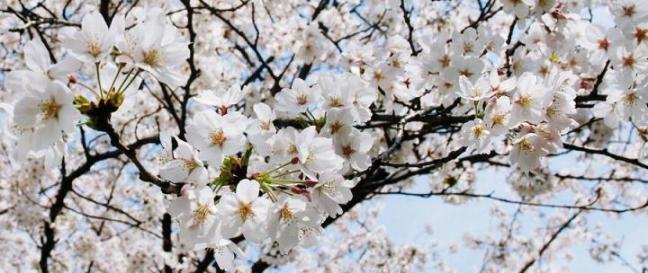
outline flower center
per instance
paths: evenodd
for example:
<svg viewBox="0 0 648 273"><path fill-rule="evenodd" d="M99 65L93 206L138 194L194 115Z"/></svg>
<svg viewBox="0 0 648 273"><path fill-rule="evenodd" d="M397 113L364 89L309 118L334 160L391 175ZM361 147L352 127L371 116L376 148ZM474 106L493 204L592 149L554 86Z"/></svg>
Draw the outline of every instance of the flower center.
<svg viewBox="0 0 648 273"><path fill-rule="evenodd" d="M623 16L628 17L633 17L636 11L635 12L635 7L634 5L630 5L628 6L623 6L622 8L623 12Z"/></svg>
<svg viewBox="0 0 648 273"><path fill-rule="evenodd" d="M468 42L464 42L466 43L463 43L463 49L464 53L472 53L473 51L473 44Z"/></svg>
<svg viewBox="0 0 648 273"><path fill-rule="evenodd" d="M184 160L184 162L185 168L189 170L189 172L193 171L194 169L198 167L198 163L195 160L187 159L188 160Z"/></svg>
<svg viewBox="0 0 648 273"><path fill-rule="evenodd" d="M350 145L346 145L342 147L342 152L344 156L348 158L349 157L354 153L355 153L355 151Z"/></svg>
<svg viewBox="0 0 648 273"><path fill-rule="evenodd" d="M308 97L304 94L300 94L302 95L297 96L297 101L299 105L306 105L308 102Z"/></svg>
<svg viewBox="0 0 648 273"><path fill-rule="evenodd" d="M294 218L294 213L288 208L287 204L284 204L284 205L280 211L279 212L280 220L281 220L285 222L289 222L293 220Z"/></svg>
<svg viewBox="0 0 648 273"><path fill-rule="evenodd" d="M213 145L221 146L221 148L226 140L226 138L223 131L221 130L217 130L219 131L214 132L209 136L210 140Z"/></svg>
<svg viewBox="0 0 648 273"><path fill-rule="evenodd" d="M333 134L337 133L340 129L342 129L344 125L340 122L339 121L335 121L335 122L331 124L331 133Z"/></svg>
<svg viewBox="0 0 648 273"><path fill-rule="evenodd" d="M53 99L55 98L49 98L51 99L45 101L40 104L40 110L44 120L54 119L58 119L58 114L62 107L63 106L59 104Z"/></svg>
<svg viewBox="0 0 648 273"><path fill-rule="evenodd" d="M307 44L304 46L305 52L310 54L313 53L314 48L313 47L311 44Z"/></svg>
<svg viewBox="0 0 648 273"><path fill-rule="evenodd" d="M441 85L447 89L452 89L454 85L450 82L445 82Z"/></svg>
<svg viewBox="0 0 648 273"><path fill-rule="evenodd" d="M642 41L648 37L648 29L644 28L639 28L638 26L635 30L635 31L634 35L637 41L637 43L641 43Z"/></svg>
<svg viewBox="0 0 648 273"><path fill-rule="evenodd" d="M160 52L154 49L150 49L152 50L145 51L143 54L143 62L148 65L153 67L161 65L160 64Z"/></svg>
<svg viewBox="0 0 648 273"><path fill-rule="evenodd" d="M602 39L598 41L598 46L600 49L607 50L609 47L609 41L605 38Z"/></svg>
<svg viewBox="0 0 648 273"><path fill-rule="evenodd" d="M293 144L289 146L287 151L288 153L288 154L292 155L296 155L298 153L297 146Z"/></svg>
<svg viewBox="0 0 648 273"><path fill-rule="evenodd" d="M87 52L92 56L96 58L97 57L98 57L101 52L101 48L98 42L94 41L90 41L87 46Z"/></svg>
<svg viewBox="0 0 648 273"><path fill-rule="evenodd" d="M535 149L534 148L530 141L526 139L523 139L517 144L520 150L527 152L531 152Z"/></svg>
<svg viewBox="0 0 648 273"><path fill-rule="evenodd" d="M482 138L480 137L485 134L485 131L483 127L481 126L474 126L472 129L473 134L476 139Z"/></svg>
<svg viewBox="0 0 648 273"><path fill-rule="evenodd" d="M498 125L503 125L504 121L504 115L498 114L497 114L493 116L492 121L493 126Z"/></svg>
<svg viewBox="0 0 648 273"><path fill-rule="evenodd" d="M522 96L516 100L516 103L523 107L528 107L530 106L532 102L532 98L529 96Z"/></svg>
<svg viewBox="0 0 648 273"><path fill-rule="evenodd" d="M549 61L552 63L556 63L556 64L560 62L560 57L557 52L552 52L549 57Z"/></svg>
<svg viewBox="0 0 648 273"><path fill-rule="evenodd" d="M475 74L467 68L463 69L458 71L460 75L462 75L468 78L472 77Z"/></svg>
<svg viewBox="0 0 648 273"><path fill-rule="evenodd" d="M373 74L373 78L377 81L382 81L380 80L384 79L384 75L380 72L379 71L375 71Z"/></svg>
<svg viewBox="0 0 648 273"><path fill-rule="evenodd" d="M628 67L632 68L634 66L635 62L635 60L633 56L631 55L627 56L624 56L623 59L623 65L624 67Z"/></svg>
<svg viewBox="0 0 648 273"><path fill-rule="evenodd" d="M634 92L633 92L624 96L624 100L627 104L632 105L634 105L639 99L638 95Z"/></svg>
<svg viewBox="0 0 648 273"><path fill-rule="evenodd" d="M444 68L449 66L451 61L449 55L445 54L444 54L442 58L438 60L441 64Z"/></svg>
<svg viewBox="0 0 648 273"><path fill-rule="evenodd" d="M210 209L208 204L199 204L197 208L194 211L193 215L194 225L201 225L205 223L208 217L212 213Z"/></svg>
<svg viewBox="0 0 648 273"><path fill-rule="evenodd" d="M254 215L251 205L252 204L246 203L240 203L238 212L241 219L244 222L249 218Z"/></svg>
<svg viewBox="0 0 648 273"><path fill-rule="evenodd" d="M344 106L340 98L336 97L331 97L329 100L329 106L332 107L342 107Z"/></svg>

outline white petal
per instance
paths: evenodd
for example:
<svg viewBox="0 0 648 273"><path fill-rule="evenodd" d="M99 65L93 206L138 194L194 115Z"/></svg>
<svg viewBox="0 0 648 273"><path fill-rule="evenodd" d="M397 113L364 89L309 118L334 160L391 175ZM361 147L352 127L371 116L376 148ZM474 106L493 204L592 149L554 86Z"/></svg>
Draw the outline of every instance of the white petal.
<svg viewBox="0 0 648 273"><path fill-rule="evenodd" d="M178 183L179 182L184 182L189 174L184 161L182 160L173 160L168 162L160 169L159 174L162 178Z"/></svg>
<svg viewBox="0 0 648 273"><path fill-rule="evenodd" d="M106 35L109 29L100 13L95 11L85 16L82 21L82 31L93 34L98 35L95 37L101 37L101 35Z"/></svg>
<svg viewBox="0 0 648 273"><path fill-rule="evenodd" d="M216 265L220 268L226 271L228 271L232 268L234 259L234 254L229 248L225 246L220 246L222 247L217 247L215 250L215 254L214 256L216 261Z"/></svg>
<svg viewBox="0 0 648 273"><path fill-rule="evenodd" d="M34 126L40 111L39 106L40 100L36 98L32 97L25 97L21 99L14 105L13 122L20 127L25 128L30 128Z"/></svg>
<svg viewBox="0 0 648 273"><path fill-rule="evenodd" d="M237 184L236 190L236 194L238 198L241 202L250 203L254 201L258 197L260 186L258 182L253 180L244 179Z"/></svg>
<svg viewBox="0 0 648 273"><path fill-rule="evenodd" d="M48 52L41 40L36 38L26 44L24 49L25 57L25 62L27 66L32 70L38 72L45 73L50 65L50 57Z"/></svg>

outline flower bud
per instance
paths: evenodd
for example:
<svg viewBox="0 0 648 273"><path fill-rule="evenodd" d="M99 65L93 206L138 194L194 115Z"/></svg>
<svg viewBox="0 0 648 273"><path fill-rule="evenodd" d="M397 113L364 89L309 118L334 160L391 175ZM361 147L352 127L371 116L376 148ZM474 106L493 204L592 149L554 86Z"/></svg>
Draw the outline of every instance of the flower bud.
<svg viewBox="0 0 648 273"><path fill-rule="evenodd" d="M77 83L77 79L75 75L73 74L69 74L68 77L68 83L71 84L75 84Z"/></svg>
<svg viewBox="0 0 648 273"><path fill-rule="evenodd" d="M82 113L85 114L89 112L92 108L92 104L85 96L81 95L78 95L74 97L73 103L77 110Z"/></svg>

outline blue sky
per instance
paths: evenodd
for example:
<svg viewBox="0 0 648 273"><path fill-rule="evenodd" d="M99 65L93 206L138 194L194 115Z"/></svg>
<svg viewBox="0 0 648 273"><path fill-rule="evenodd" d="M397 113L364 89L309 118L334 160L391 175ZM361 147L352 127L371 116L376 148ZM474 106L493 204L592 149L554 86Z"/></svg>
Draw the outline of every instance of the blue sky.
<svg viewBox="0 0 648 273"><path fill-rule="evenodd" d="M382 198L383 209L379 217L379 222L385 226L388 233L394 242L402 244L425 244L433 241L439 244L442 251L448 251L448 247L453 244L460 246L460 250L454 254L443 253L447 263L458 272L478 272L484 252L469 250L463 246L463 237L466 232L476 235L498 234L496 224L490 216L490 207L497 205L511 214L517 209L516 205L499 203L484 199L474 200L462 205L453 205L445 203L440 197L433 197L428 199L391 195ZM620 255L630 262L633 266L638 267L636 254L640 252L642 244L648 244L646 233L648 229L648 219L645 215L625 214L618 217L598 212L591 212L586 215L589 227L600 224L606 232L621 240L622 244ZM601 264L593 260L588 253L588 243L577 243L570 249L574 257L572 261L562 261L571 272L634 272L615 258L611 263ZM478 193L489 193L518 200L506 181L507 169L500 172L488 170L479 172L476 185ZM598 8L593 10L594 22L606 27L614 26L612 17L607 9ZM531 226L538 227L547 226L542 220L532 218L533 212L528 216L521 216L518 221L527 223ZM575 156L568 156L553 162L554 168L561 166L574 166ZM569 197L559 195L550 202L560 204L569 204ZM419 181L412 192L425 192L427 189L425 181ZM432 236L419 237L425 233L425 225L431 225L434 232ZM556 213L556 209L542 209L549 215ZM426 241L420 241L423 237Z"/></svg>
<svg viewBox="0 0 648 273"><path fill-rule="evenodd" d="M387 196L382 199L383 209L379 217L379 222L384 225L391 239L395 242L401 244L425 244L432 240L440 245L440 250L447 251L450 245L456 244L461 248L457 253L450 255L443 253L447 263L458 272L477 272L481 264L484 252L469 250L463 246L463 237L466 232L476 235L498 234L496 224L490 216L490 207L498 205L510 214L514 213L518 206L511 204L504 204L489 200L482 199L474 200L461 205L453 205L445 203L440 197L433 197L428 199L402 196ZM635 256L640 250L642 244L648 244L645 231L648 230L648 219L643 215L625 214L618 218L597 212L593 212L586 215L589 225L601 224L606 231L622 239L621 255L637 266ZM591 259L586 248L587 244L580 243L573 246L574 261L567 263L572 272L633 272L621 264L618 259L609 264L600 264ZM517 200L505 180L506 170L502 172L483 171L478 174L476 192L483 193L494 192L494 195L510 197ZM527 222L534 227L547 225L543 221L539 221L528 216L521 216L518 222ZM412 192L424 192L426 183L421 180ZM431 236L425 235L425 225L431 225L434 232ZM556 213L556 209L542 209L550 215ZM552 200L553 204L561 201Z"/></svg>

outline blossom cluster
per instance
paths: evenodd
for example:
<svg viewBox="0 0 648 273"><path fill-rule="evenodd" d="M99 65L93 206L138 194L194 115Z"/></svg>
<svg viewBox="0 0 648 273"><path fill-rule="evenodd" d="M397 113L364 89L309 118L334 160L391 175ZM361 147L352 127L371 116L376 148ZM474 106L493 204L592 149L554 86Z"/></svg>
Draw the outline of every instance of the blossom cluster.
<svg viewBox="0 0 648 273"><path fill-rule="evenodd" d="M201 259L195 254L207 250L221 270L237 270L236 257L249 256L248 245L259 245L261 262L289 263L325 241L324 228L352 210L355 205L384 194L407 194L424 197L443 196L449 204L462 204L473 198L488 198L515 204L540 207L557 192L573 192L575 205L547 205L552 208L579 209L573 219L561 214L551 221L588 225L576 216L589 209L623 213L643 209L608 209L624 199L629 207L643 204L642 190L624 185L597 184L593 189L567 185L572 180L635 182L645 173L648 150L648 10L640 0L623 0L606 3L565 0L495 0L456 4L385 0L308 3L260 1L226 1L220 4L185 0L140 3L101 1L100 7L75 1L55 5L57 13L38 3L31 8L15 3L2 3L2 11L19 19L0 18L0 27L12 29L0 41L4 47L21 49L4 54L1 79L7 92L0 93L3 157L0 184L0 224L6 216L27 227L26 236L16 236L15 244L26 249L38 234L39 265L65 271L65 263L53 263L55 255L81 256L106 272L112 260L129 260L128 272L143 272L154 262L180 270L191 268ZM380 229L374 239L337 227L350 237L349 248L360 249L359 242L366 243L369 254L389 256L389 268L423 269L429 257L413 246L394 250ZM507 169L507 182L518 201L478 193L478 171L487 167ZM102 249L120 248L137 235L122 235L132 229L164 240L164 248L148 253L151 242L137 241L137 247L117 253ZM574 151L587 154L572 166L556 166L554 159ZM501 257L500 248L487 258L500 261L505 272L525 262ZM609 15L611 22L601 25L592 14L592 4ZM501 241L467 238L474 249ZM421 181L428 183L426 193L406 193ZM75 238L64 250L54 251L61 237ZM609 244L592 249L592 256L601 261ZM529 240L519 239L511 249L528 251ZM344 265L338 250L331 260ZM495 211L497 219L509 217L505 212ZM156 231L161 217L163 225L161 236ZM70 5L80 13L70 18ZM18 228L8 221L0 227ZM435 256L439 268L446 266ZM411 268L401 264L413 260Z"/></svg>
<svg viewBox="0 0 648 273"><path fill-rule="evenodd" d="M350 74L323 75L314 82L296 80L292 87L280 91L276 96L275 109L264 103L253 104L254 117L248 117L238 109L248 90L235 86L223 91L202 90L191 102L200 105L189 121L185 140L164 133L160 136L163 149L158 176L167 181L183 185L178 197L169 202L168 211L179 224L180 243L190 250L207 248L216 249L218 266L227 269L231 267L235 252L241 252L230 240L242 234L249 241L274 240L282 254L322 232L320 225L327 217L335 217L343 212L339 205L351 200L353 183L342 175L366 170L371 164L369 153L376 138L370 133L361 131L353 126L371 119L370 107L377 97L360 77ZM85 125L99 131L112 131L111 118L113 112L132 104L135 90L149 77L174 90L184 81L176 69L189 55L187 44L181 39L167 20L162 10L152 9L144 20L126 30L124 17L116 15L109 27L98 12L90 13L83 18L80 30L67 32L62 44L69 54L65 60L54 64L49 63L45 46L39 39L30 40L25 51L28 70L13 71L7 75L6 85L11 91L26 93L13 106L13 124L20 137L19 143L26 151L51 153L49 162L59 162L64 155L62 134L73 132L83 113ZM94 81L89 84L71 74L84 65L95 69ZM300 126L277 129L272 123L279 118L295 119ZM84 88L75 97L69 86Z"/></svg>

